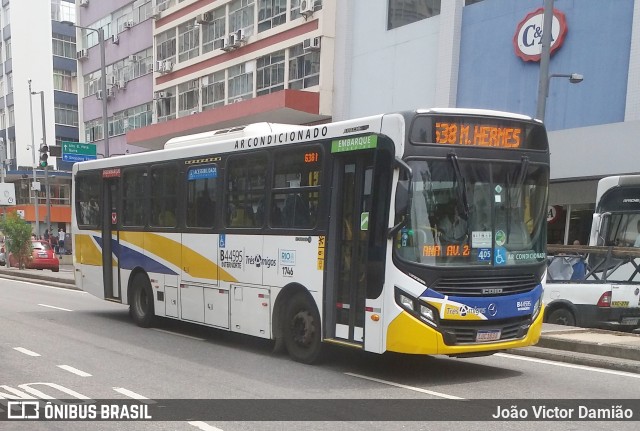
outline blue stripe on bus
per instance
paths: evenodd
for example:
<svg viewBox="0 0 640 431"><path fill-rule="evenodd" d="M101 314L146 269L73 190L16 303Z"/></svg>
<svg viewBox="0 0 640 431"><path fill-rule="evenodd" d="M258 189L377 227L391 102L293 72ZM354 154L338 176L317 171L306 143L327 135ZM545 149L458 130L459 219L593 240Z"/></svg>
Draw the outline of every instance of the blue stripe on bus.
<svg viewBox="0 0 640 431"><path fill-rule="evenodd" d="M131 270L137 267L142 267L148 272L172 275L177 275L177 273L165 265L164 265L150 257L123 245L112 239L112 250L118 260L121 269ZM102 238L95 236L93 237L102 249Z"/></svg>

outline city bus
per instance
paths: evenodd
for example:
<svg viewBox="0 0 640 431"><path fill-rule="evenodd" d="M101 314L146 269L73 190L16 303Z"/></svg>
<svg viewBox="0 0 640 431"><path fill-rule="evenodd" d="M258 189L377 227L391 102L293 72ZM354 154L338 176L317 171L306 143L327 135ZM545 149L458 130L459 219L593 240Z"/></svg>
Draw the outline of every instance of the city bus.
<svg viewBox="0 0 640 431"><path fill-rule="evenodd" d="M73 169L72 239L77 287L105 300L127 304L134 323L147 328L158 318L175 319L272 340L276 349L285 349L294 361L314 363L326 342L376 353L393 352L461 357L487 355L497 351L536 344L541 333L543 278L546 268L546 214L549 176L549 149L544 124L527 116L494 111L446 108L393 113L312 126L261 123L170 139L162 150L76 163Z"/></svg>

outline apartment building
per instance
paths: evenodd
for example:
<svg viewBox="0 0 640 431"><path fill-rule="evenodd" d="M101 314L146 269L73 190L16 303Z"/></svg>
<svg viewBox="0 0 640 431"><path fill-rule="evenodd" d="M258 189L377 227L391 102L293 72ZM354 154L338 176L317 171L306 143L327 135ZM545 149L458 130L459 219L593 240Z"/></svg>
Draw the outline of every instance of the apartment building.
<svg viewBox="0 0 640 431"><path fill-rule="evenodd" d="M55 227L65 227L70 218L70 174L64 171L72 166L54 157L49 158L49 169L46 182L44 169L34 169L40 157L39 149L42 144L53 146L64 141L78 141L78 107L76 85L76 51L75 30L62 22L75 20L75 3L68 0L33 0L28 2L16 0L3 0L0 15L2 34L0 42L0 136L3 142L3 156L6 161L6 172L5 181L15 183L17 205L13 207L20 212L27 221L35 222L35 203L38 203L41 234L47 227L44 222L48 221ZM50 205L46 205L47 185L49 189Z"/></svg>

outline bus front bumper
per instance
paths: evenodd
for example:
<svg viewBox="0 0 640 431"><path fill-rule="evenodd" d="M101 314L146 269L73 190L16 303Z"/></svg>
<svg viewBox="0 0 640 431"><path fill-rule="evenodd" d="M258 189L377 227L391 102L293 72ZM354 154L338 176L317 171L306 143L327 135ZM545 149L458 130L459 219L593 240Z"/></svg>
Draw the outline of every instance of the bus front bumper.
<svg viewBox="0 0 640 431"><path fill-rule="evenodd" d="M480 355L502 350L531 346L538 342L541 334L544 312L543 304L536 318L530 325L525 335L519 338L489 342L463 343L452 345L447 344L442 333L403 310L391 323L388 330L386 347L387 351L410 354L466 356Z"/></svg>

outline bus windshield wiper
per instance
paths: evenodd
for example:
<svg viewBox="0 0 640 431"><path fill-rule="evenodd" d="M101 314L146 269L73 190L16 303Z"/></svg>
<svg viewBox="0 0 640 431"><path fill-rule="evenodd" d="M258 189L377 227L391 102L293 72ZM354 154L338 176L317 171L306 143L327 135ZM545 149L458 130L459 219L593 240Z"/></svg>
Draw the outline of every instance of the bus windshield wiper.
<svg viewBox="0 0 640 431"><path fill-rule="evenodd" d="M521 163L518 171L516 176L516 180L513 186L514 194L514 198L518 207L521 203L522 189L526 178L529 162L529 158L526 156L522 156ZM510 237L511 225L511 210L512 206L511 199L511 192L508 186L507 191L507 204L506 222L507 224L506 229L507 241Z"/></svg>
<svg viewBox="0 0 640 431"><path fill-rule="evenodd" d="M469 215L469 206L467 201L466 186L466 181L462 173L458 160L457 156L454 152L448 153L448 157L453 167L454 172L454 176L457 184L457 193L458 199L462 204L464 216L464 219L467 220Z"/></svg>

